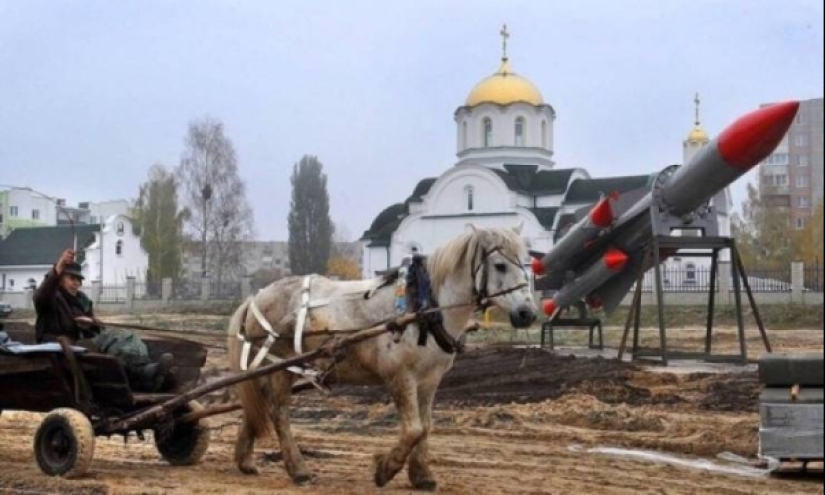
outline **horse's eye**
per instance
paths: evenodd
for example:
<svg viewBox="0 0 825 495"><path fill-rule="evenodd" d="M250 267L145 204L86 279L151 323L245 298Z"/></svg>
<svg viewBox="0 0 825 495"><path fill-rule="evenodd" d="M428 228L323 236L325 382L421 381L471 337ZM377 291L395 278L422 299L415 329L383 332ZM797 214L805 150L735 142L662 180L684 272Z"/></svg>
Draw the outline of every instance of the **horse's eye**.
<svg viewBox="0 0 825 495"><path fill-rule="evenodd" d="M504 263L496 263L494 266L497 272L502 273L506 273L507 269L507 265Z"/></svg>

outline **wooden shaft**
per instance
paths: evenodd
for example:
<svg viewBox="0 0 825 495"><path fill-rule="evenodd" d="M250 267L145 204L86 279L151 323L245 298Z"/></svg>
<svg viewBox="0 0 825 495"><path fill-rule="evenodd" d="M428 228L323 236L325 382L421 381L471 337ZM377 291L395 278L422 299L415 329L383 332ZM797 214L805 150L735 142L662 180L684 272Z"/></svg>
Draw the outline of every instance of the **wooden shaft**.
<svg viewBox="0 0 825 495"><path fill-rule="evenodd" d="M310 352L306 353L252 370L236 374L193 389L169 401L157 405L128 418L114 421L107 425L107 429L112 432L121 431L129 431L157 420L171 413L190 402L212 392L232 386L242 382L256 379L294 366L298 366L325 356L331 357L350 345L374 338L388 332L388 325L384 324L357 333L341 339L334 340ZM404 326L414 321L417 315L406 315L394 321L397 325Z"/></svg>

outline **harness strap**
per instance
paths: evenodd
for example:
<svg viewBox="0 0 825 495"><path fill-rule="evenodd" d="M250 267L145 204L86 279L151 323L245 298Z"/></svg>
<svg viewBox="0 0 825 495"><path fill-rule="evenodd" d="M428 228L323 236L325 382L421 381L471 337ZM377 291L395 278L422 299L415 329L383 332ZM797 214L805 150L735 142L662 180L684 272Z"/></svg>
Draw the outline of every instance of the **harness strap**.
<svg viewBox="0 0 825 495"><path fill-rule="evenodd" d="M272 326L265 318L255 302L254 298L251 298L249 306L255 319L264 329L268 335L266 339L253 361L249 364L249 358L252 347L252 343L247 337L245 333L238 332L238 339L244 342L242 352L240 366L243 371L258 369L265 359L275 363L284 361L285 360L270 353L270 350L279 336ZM289 372L309 378L311 381L320 374L315 370L295 366L287 368Z"/></svg>

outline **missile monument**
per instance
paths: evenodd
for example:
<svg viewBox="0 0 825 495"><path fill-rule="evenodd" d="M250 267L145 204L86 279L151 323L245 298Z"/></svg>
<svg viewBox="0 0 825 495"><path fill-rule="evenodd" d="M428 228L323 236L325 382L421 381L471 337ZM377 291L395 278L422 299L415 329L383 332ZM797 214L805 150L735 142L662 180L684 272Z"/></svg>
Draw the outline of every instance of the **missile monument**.
<svg viewBox="0 0 825 495"><path fill-rule="evenodd" d="M716 219L711 202L712 198L756 166L775 150L786 134L798 111L799 101L787 101L766 106L738 118L684 165L666 167L650 181L649 190L634 191L622 197L615 194L603 198L565 232L550 251L532 260L532 270L543 288L555 291L553 297L544 301L544 312L552 318L558 311L584 301L592 308L602 308L608 316L614 311L643 273L676 253L677 249L650 255L650 243L658 236L670 236L673 230L701 230L704 236L718 236Z"/></svg>

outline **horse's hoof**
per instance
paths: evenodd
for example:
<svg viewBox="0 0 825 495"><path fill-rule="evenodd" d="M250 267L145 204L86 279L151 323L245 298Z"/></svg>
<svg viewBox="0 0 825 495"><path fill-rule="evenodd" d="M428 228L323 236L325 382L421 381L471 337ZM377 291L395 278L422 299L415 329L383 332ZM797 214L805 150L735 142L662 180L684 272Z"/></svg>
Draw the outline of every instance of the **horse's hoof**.
<svg viewBox="0 0 825 495"><path fill-rule="evenodd" d="M246 475L256 475L260 474L258 469L255 465L247 464L242 464L238 466L240 467L239 468L242 473Z"/></svg>
<svg viewBox="0 0 825 495"><path fill-rule="evenodd" d="M422 491L433 492L437 491L438 485L437 481L433 480L421 480L413 483L413 488Z"/></svg>
<svg viewBox="0 0 825 495"><path fill-rule="evenodd" d="M393 474L389 474L386 466L387 462L387 456L382 454L375 454L373 459L375 467L375 472L374 481L377 487L384 487L391 481L394 476Z"/></svg>
<svg viewBox="0 0 825 495"><path fill-rule="evenodd" d="M299 474L292 477L294 484L298 486L309 486L312 482L312 476L309 474Z"/></svg>

